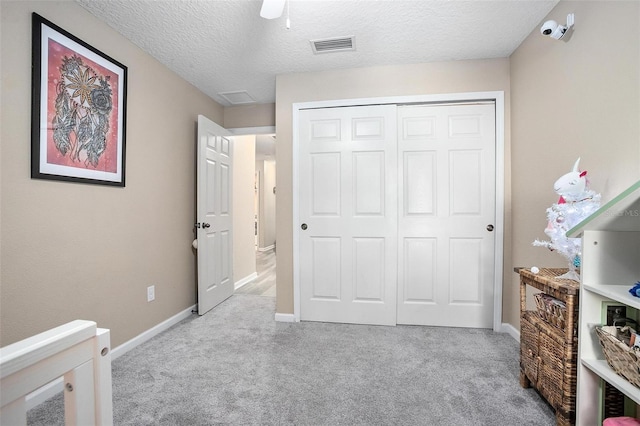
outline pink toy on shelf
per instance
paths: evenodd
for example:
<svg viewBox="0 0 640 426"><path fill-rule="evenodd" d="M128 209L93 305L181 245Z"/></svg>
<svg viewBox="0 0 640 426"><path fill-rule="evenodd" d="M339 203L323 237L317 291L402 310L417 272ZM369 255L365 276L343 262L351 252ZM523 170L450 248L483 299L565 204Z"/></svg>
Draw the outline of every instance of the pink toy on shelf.
<svg viewBox="0 0 640 426"><path fill-rule="evenodd" d="M613 418L608 418L603 421L603 426L636 426L640 425L640 421L631 417L617 417Z"/></svg>

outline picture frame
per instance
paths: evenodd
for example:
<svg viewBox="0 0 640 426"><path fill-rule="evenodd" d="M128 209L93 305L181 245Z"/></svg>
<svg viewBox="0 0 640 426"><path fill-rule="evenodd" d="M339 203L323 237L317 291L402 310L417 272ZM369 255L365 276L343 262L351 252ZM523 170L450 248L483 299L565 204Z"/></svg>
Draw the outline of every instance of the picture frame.
<svg viewBox="0 0 640 426"><path fill-rule="evenodd" d="M127 67L119 62L34 12L32 18L32 92L31 178L125 187L125 172Z"/></svg>

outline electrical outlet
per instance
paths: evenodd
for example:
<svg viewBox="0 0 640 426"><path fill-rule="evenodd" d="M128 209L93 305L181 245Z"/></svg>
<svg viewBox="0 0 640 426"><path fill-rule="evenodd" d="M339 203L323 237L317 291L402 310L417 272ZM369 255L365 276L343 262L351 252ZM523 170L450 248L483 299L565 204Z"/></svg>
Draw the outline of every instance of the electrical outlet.
<svg viewBox="0 0 640 426"><path fill-rule="evenodd" d="M605 308L607 308L607 325L614 325L614 320L619 319L617 318L624 319L626 316L626 306L620 305L609 305ZM624 326L626 324L623 322L618 322L616 325Z"/></svg>
<svg viewBox="0 0 640 426"><path fill-rule="evenodd" d="M147 288L147 301L150 302L154 300L155 298L155 286L153 285L148 287Z"/></svg>

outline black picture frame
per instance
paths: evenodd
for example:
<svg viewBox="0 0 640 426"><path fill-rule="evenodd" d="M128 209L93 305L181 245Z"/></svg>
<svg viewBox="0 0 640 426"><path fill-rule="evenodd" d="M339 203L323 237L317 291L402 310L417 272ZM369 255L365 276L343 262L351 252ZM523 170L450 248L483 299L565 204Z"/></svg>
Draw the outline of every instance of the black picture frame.
<svg viewBox="0 0 640 426"><path fill-rule="evenodd" d="M32 13L32 91L31 178L116 186L125 187L125 174L127 67L119 62L37 14Z"/></svg>

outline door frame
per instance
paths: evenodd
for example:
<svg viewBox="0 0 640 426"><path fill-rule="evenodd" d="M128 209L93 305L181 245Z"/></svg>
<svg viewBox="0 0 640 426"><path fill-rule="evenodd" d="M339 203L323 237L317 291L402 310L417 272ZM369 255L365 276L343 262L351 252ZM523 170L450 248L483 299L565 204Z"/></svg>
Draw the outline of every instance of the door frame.
<svg viewBox="0 0 640 426"><path fill-rule="evenodd" d="M502 325L503 262L504 250L504 219L505 149L504 145L505 129L504 91L488 91L486 92L472 92L426 95L361 98L293 103L292 108L292 151L293 173L292 180L293 218L293 277L294 321L300 322L300 279L299 256L300 221L299 216L299 174L298 169L299 149L299 114L301 110L310 109L360 106L390 104L416 104L485 101L495 101L496 142L495 199L495 239L494 252L495 256L494 271L494 299L493 330L497 332L501 331Z"/></svg>

